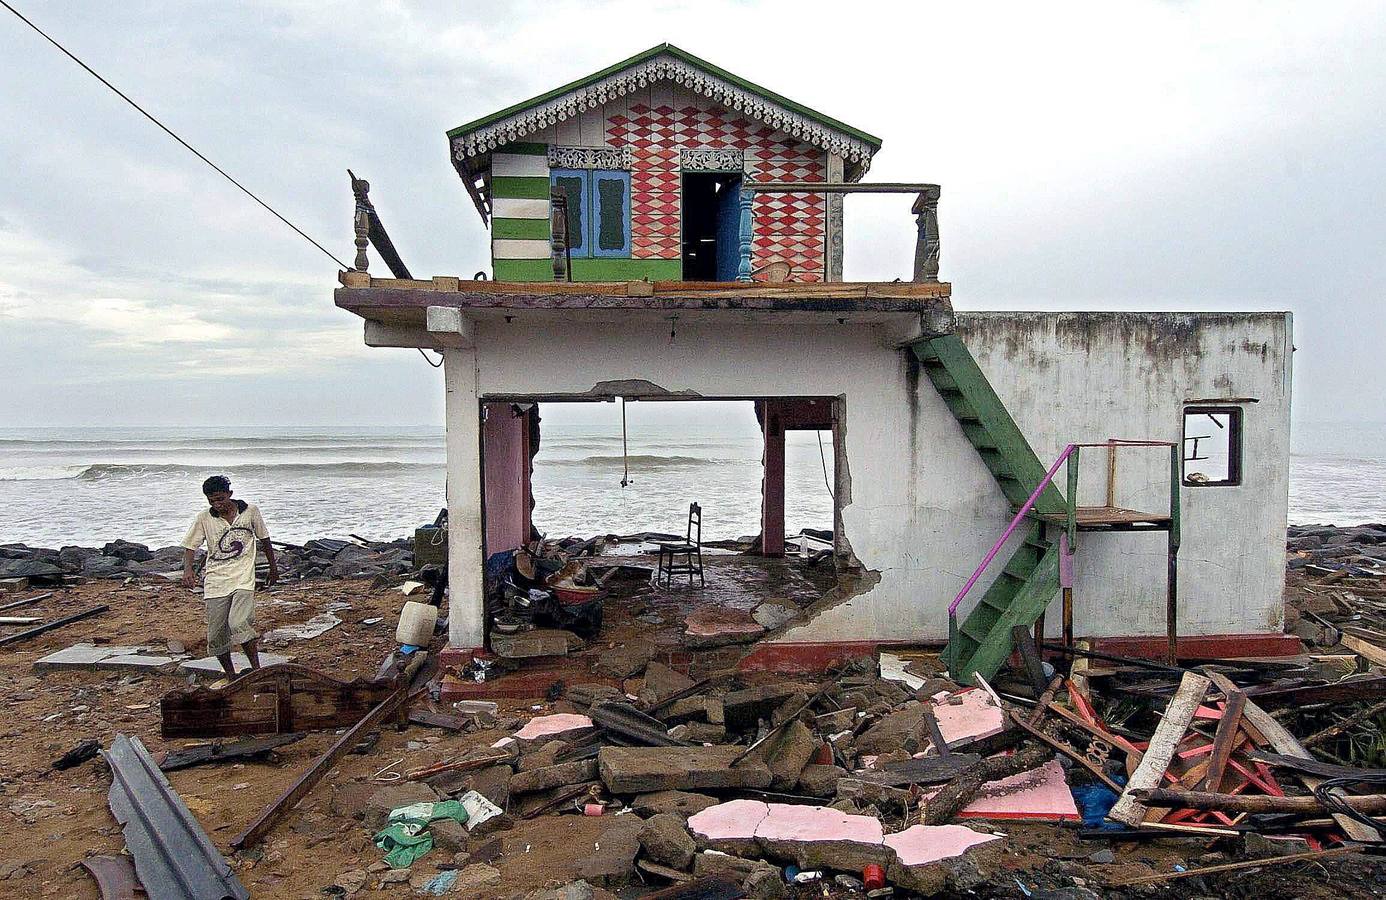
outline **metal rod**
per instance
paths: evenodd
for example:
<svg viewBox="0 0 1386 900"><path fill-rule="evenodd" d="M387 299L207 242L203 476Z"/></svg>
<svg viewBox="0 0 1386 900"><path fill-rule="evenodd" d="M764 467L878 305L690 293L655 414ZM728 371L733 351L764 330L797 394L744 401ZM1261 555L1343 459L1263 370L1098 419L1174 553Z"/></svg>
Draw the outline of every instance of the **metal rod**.
<svg viewBox="0 0 1386 900"><path fill-rule="evenodd" d="M106 611L110 608L106 603L27 630L0 639L0 646L19 642L57 628L98 614Z"/></svg>

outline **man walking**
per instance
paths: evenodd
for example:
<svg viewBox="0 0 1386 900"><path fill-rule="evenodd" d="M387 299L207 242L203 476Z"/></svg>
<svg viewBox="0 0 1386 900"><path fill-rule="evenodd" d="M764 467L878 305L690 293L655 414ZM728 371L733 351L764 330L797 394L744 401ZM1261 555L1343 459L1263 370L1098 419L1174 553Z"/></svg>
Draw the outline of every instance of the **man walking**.
<svg viewBox="0 0 1386 900"><path fill-rule="evenodd" d="M205 544L207 552L203 575L203 593L206 606L209 654L217 657L228 678L236 676L231 653L234 646L241 646L253 670L259 667L254 620L254 597L257 544L264 551L269 565L266 586L273 585L278 577L277 564L267 528L257 506L233 498L229 478L219 475L207 478L201 487L210 507L197 515L181 544L185 548L182 584L189 589L195 586L194 557L197 549Z"/></svg>

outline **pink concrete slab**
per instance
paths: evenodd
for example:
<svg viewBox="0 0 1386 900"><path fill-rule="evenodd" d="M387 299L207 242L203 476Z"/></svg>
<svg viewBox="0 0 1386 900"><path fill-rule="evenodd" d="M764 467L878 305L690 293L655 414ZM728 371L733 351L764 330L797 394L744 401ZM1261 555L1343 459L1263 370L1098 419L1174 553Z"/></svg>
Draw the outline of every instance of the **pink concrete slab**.
<svg viewBox="0 0 1386 900"><path fill-rule="evenodd" d="M688 826L691 831L711 841L728 840L748 840L753 838L759 825L769 815L770 805L762 801L739 799L726 802L702 810L688 818Z"/></svg>
<svg viewBox="0 0 1386 900"><path fill-rule="evenodd" d="M809 842L818 841L847 841L875 845L881 844L884 835L880 821L873 817L847 814L827 807L768 803L768 814L755 830L755 837L768 840Z"/></svg>
<svg viewBox="0 0 1386 900"><path fill-rule="evenodd" d="M1081 818L1067 784L1062 766L1057 760L1052 760L1039 768L1000 780L986 783L976 798L959 812L959 818L1030 819L1049 821L1076 821Z"/></svg>
<svg viewBox="0 0 1386 900"><path fill-rule="evenodd" d="M522 740L532 740L539 737L554 735L577 729L593 727L593 722L589 717L578 714L559 713L533 718L512 736Z"/></svg>
<svg viewBox="0 0 1386 900"><path fill-rule="evenodd" d="M1005 730L1005 722L1002 710L994 704L989 695L984 690L968 689L948 695L934 704L934 713L944 739L950 744L992 736Z"/></svg>
<svg viewBox="0 0 1386 900"><path fill-rule="evenodd" d="M902 864L909 866L924 865L947 858L961 855L970 847L1000 839L998 835L981 834L965 826L950 824L938 826L915 825L901 832L884 836L884 844L896 852Z"/></svg>

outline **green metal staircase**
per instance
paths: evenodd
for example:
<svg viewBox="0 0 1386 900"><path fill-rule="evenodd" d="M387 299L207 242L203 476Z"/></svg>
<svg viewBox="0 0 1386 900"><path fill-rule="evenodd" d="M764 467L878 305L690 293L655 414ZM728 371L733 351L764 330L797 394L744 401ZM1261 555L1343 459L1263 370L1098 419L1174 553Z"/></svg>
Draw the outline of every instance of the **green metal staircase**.
<svg viewBox="0 0 1386 900"><path fill-rule="evenodd" d="M1044 467L961 339L952 334L921 340L911 346L925 376L932 382L1014 510L1028 506L1037 514L1065 515L1068 505ZM956 625L956 602L950 610L950 638L943 657L951 672L970 682L973 671L989 678L999 669L1013 649L1012 627L1016 625L1030 626L1041 616L1059 588L1059 548L1047 537L1044 523L1036 521L961 626ZM974 574L959 600L977 579ZM1005 538L986 559L988 564Z"/></svg>
<svg viewBox="0 0 1386 900"><path fill-rule="evenodd" d="M953 678L970 683L977 674L990 679L1013 651L1013 627L1033 625L1042 615L1060 587L1064 588L1064 641L1071 641L1072 585L1069 563L1080 531L1165 531L1168 535L1167 655L1172 665L1176 654L1176 560L1179 543L1179 486L1182 479L1180 445L1171 441L1109 440L1102 444L1069 444L1046 470L961 339L951 334L919 340L910 346L924 373L940 394L1014 510L1010 523L949 606L949 639L943 657ZM1115 506L1115 452L1119 447L1167 447L1170 453L1170 501L1168 514L1144 513ZM1104 447L1109 454L1107 506L1077 508L1079 447ZM960 627L956 617L960 604L1020 528L1025 522L1025 535ZM1067 464L1067 499L1052 482L1057 472Z"/></svg>

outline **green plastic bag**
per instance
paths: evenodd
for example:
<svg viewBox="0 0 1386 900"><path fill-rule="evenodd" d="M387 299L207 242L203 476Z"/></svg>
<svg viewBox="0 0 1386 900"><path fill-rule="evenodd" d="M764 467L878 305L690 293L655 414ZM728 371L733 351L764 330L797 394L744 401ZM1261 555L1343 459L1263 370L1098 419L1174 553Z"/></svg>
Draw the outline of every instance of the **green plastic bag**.
<svg viewBox="0 0 1386 900"><path fill-rule="evenodd" d="M429 852L433 845L432 835L426 830L429 824L440 819L451 819L463 825L467 820L468 814L462 804L456 801L447 801L418 803L392 810L385 826L375 837L375 845L386 851L385 861L393 868L406 868Z"/></svg>

